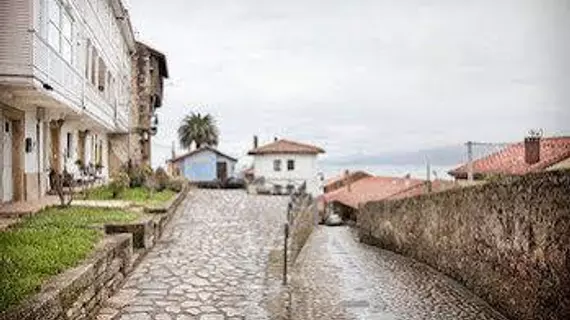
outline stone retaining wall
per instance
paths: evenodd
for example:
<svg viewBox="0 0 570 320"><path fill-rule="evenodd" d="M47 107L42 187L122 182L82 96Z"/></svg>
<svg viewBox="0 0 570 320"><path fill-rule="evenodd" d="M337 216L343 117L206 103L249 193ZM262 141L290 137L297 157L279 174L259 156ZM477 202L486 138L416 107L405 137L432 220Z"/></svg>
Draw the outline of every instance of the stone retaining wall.
<svg viewBox="0 0 570 320"><path fill-rule="evenodd" d="M294 263L296 259L313 230L318 221L316 202L309 196L304 195L292 201L292 205L290 217L290 238L289 252L290 254L290 263Z"/></svg>
<svg viewBox="0 0 570 320"><path fill-rule="evenodd" d="M134 223L105 225L105 232L110 235L105 237L88 259L79 266L54 277L47 284L43 286L41 292L28 299L23 303L0 314L0 320L79 320L90 319L96 316L102 303L115 293L127 275L149 249L153 247L180 204L188 194L189 188L187 187L152 217ZM132 249L140 249L135 253Z"/></svg>
<svg viewBox="0 0 570 320"><path fill-rule="evenodd" d="M180 192L174 198L163 205L145 208L145 212L154 214L152 215L154 216L137 221L126 223L115 223L104 225L105 233L110 234L125 233L129 233L133 235L133 245L135 249L149 249L153 247L162 234L167 224L171 219L179 205L184 200L188 193L190 187L186 187Z"/></svg>
<svg viewBox="0 0 570 320"><path fill-rule="evenodd" d="M41 293L34 296L21 305L10 309L0 315L0 320L75 320L92 318L97 314L100 304L117 291L123 280L130 271L132 266L131 261L133 251L132 246L132 237L128 233L105 238L97 247L91 257L79 266L56 276L43 286Z"/></svg>
<svg viewBox="0 0 570 320"><path fill-rule="evenodd" d="M428 264L457 280L513 320L561 320L570 319L570 171L559 171L532 175L495 182L484 185L402 200L368 203L362 208L358 221L359 232L362 240L411 257Z"/></svg>

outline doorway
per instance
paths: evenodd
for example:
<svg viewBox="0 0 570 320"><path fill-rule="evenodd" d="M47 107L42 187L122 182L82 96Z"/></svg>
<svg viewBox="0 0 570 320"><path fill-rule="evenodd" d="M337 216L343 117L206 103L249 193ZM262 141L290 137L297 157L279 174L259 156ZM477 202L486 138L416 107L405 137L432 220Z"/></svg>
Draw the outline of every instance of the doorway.
<svg viewBox="0 0 570 320"><path fill-rule="evenodd" d="M227 163L225 162L217 162L217 179L220 181L225 182L227 179Z"/></svg>

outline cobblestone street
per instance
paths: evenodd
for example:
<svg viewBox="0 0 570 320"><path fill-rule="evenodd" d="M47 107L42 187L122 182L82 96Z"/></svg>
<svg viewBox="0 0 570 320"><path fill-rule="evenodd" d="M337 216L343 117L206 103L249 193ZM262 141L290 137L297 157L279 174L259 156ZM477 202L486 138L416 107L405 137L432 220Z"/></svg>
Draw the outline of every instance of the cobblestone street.
<svg viewBox="0 0 570 320"><path fill-rule="evenodd" d="M485 303L455 282L424 265L401 256L360 243L349 227L319 227L314 232L298 259L292 283L293 287L292 319L298 320L325 319L415 320L459 320L506 320Z"/></svg>
<svg viewBox="0 0 570 320"><path fill-rule="evenodd" d="M269 252L279 239L288 198L260 196L250 196L241 191L192 190L190 196L182 205L160 241L128 278L124 287L113 297L102 311L98 319L145 320L185 320L196 319L207 320L230 319L268 319L265 303L266 287L279 287L279 282L269 286L265 283Z"/></svg>
<svg viewBox="0 0 570 320"><path fill-rule="evenodd" d="M287 302L283 302L279 263L282 241L282 226L288 198L250 195L240 191L194 190L181 207L158 244L132 273L121 290L106 303L97 320L169 320L280 319L273 311L282 312ZM487 320L506 320L485 303L456 283L422 264L395 254L359 243L350 227L316 227L291 274L289 317L296 320L327 319L416 320L444 319Z"/></svg>

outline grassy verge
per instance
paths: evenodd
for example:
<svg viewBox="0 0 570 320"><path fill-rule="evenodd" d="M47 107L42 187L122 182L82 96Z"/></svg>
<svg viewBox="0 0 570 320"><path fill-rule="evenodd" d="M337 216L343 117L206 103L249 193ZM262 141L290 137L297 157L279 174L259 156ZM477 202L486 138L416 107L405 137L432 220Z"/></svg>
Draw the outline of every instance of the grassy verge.
<svg viewBox="0 0 570 320"><path fill-rule="evenodd" d="M110 188L106 186L95 188L87 191L85 200L120 200L131 201L140 205L156 205L164 203L171 199L176 193L168 189L158 192L151 192L149 189L140 187L138 188L132 188L126 189L118 198L113 198Z"/></svg>
<svg viewBox="0 0 570 320"><path fill-rule="evenodd" d="M94 208L71 207L66 209L49 208L25 220L17 226L0 233L0 312L20 302L26 297L38 291L46 279L76 265L88 255L103 235L102 231L90 227L94 225L100 225L109 222L131 221L139 218L137 214L125 211Z"/></svg>

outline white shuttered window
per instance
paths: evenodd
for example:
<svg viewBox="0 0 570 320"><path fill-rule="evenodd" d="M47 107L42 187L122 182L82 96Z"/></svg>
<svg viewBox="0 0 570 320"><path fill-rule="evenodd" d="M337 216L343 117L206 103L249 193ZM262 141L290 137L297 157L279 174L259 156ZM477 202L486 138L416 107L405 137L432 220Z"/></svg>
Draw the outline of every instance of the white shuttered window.
<svg viewBox="0 0 570 320"><path fill-rule="evenodd" d="M59 0L47 0L48 6L48 24L47 28L48 34L48 42L56 52L60 53L64 59L70 63L73 63L73 21L67 11L63 7Z"/></svg>

